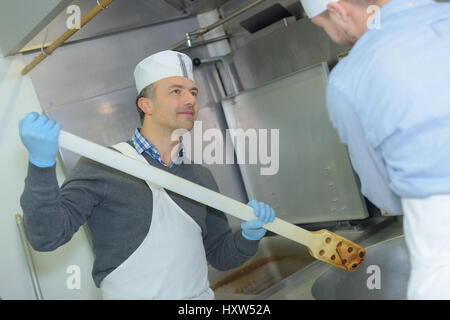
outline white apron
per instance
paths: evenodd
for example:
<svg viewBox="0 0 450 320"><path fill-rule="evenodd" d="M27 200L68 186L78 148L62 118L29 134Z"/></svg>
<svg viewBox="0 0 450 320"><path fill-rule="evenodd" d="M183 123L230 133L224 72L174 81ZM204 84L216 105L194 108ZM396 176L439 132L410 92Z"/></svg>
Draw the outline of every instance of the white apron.
<svg viewBox="0 0 450 320"><path fill-rule="evenodd" d="M131 299L135 300L158 299L164 300L197 299L207 300L214 299L214 292L209 288L208 273L208 267L204 248L201 229L197 223L172 200L164 189L147 181L147 183L153 194L153 208L150 229L144 240L135 252L104 279L100 286L104 299ZM147 163L144 157L136 152L134 148L127 143L121 143L113 147L126 155Z"/></svg>
<svg viewBox="0 0 450 320"><path fill-rule="evenodd" d="M407 297L412 300L423 299L450 299L450 195L443 196L434 196L424 199L402 199L402 203L404 211L404 226L405 238L410 254L411 272L408 287Z"/></svg>

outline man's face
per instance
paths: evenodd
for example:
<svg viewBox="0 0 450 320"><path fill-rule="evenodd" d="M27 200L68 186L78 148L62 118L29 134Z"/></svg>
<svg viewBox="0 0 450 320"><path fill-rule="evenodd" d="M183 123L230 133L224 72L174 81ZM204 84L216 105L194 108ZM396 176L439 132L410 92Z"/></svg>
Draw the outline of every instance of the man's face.
<svg viewBox="0 0 450 320"><path fill-rule="evenodd" d="M198 102L197 100L198 90L194 82L188 78L179 76L162 79L156 82L152 101L152 112L151 116L152 122L171 131L178 129L192 130L195 121L198 115Z"/></svg>

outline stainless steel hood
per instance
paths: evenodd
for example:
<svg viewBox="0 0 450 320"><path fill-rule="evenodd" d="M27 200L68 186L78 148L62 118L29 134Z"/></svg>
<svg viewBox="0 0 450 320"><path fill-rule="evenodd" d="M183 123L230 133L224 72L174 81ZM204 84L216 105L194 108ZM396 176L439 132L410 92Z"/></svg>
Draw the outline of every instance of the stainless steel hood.
<svg viewBox="0 0 450 320"><path fill-rule="evenodd" d="M230 0L162 0L175 8L186 14L198 14L204 12L221 7L225 3Z"/></svg>
<svg viewBox="0 0 450 320"><path fill-rule="evenodd" d="M66 43L102 36L157 24L159 24L181 19L219 7L229 0L120 0L116 0L106 9L97 16L82 29L69 39ZM66 11L67 7L64 7L62 11L57 14L52 21L31 40L25 46L21 52L40 49L45 39L47 44L58 38L62 33L66 31L66 22L70 16ZM88 0L74 0L69 4L79 6L82 16L88 12L96 3L96 1ZM181 34L193 30L180 30Z"/></svg>

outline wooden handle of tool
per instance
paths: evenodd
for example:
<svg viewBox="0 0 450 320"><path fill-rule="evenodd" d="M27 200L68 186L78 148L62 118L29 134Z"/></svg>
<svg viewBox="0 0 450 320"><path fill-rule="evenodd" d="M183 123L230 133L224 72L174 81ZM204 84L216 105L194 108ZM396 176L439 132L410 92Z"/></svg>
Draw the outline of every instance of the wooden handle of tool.
<svg viewBox="0 0 450 320"><path fill-rule="evenodd" d="M177 176L138 160L133 159L111 149L104 147L61 130L59 137L59 143L61 147L108 166L147 181L218 210L243 220L247 221L256 219L253 208L245 204L214 191ZM319 254L323 235L313 233L294 225L276 217L273 222L264 225L264 228L275 233L308 247L312 255L317 258L327 262L333 264L333 261L325 259Z"/></svg>

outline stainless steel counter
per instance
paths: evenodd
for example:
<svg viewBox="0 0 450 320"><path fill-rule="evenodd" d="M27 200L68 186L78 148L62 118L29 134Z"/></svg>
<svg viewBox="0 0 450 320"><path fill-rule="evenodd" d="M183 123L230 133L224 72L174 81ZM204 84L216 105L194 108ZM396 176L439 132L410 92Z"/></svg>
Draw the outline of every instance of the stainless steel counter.
<svg viewBox="0 0 450 320"><path fill-rule="evenodd" d="M367 251L367 258L357 272L348 272L331 266L320 261L315 261L303 269L292 274L275 285L252 297L252 299L286 300L291 299L301 300L322 299L404 299L406 295L406 285L409 274L409 259L403 235L402 218L398 217L362 232L356 230L335 232L365 247ZM377 288L376 276L381 277Z"/></svg>
<svg viewBox="0 0 450 320"><path fill-rule="evenodd" d="M365 247L368 251L366 260L356 272L348 272L334 267L312 258L308 252L307 248L280 236L270 236L262 239L257 254L240 268L227 271L220 271L210 268L210 282L217 300L284 299L350 299L354 298L344 294L356 292L356 299L361 295L355 288L366 288L365 283L371 275L367 273L368 267L375 264L381 265L381 280L382 290L364 291L368 298L382 299L397 294L394 290L389 290L389 280L398 287L404 288L407 271L407 253L404 245L390 246L389 242L386 248L379 245L403 235L402 216L385 218L381 216L356 227L342 226L337 231L334 227L330 230ZM386 252L395 256L380 262L380 256ZM389 266L385 266L386 261L392 262ZM345 284L355 287L349 289ZM399 279L400 283L394 280Z"/></svg>

